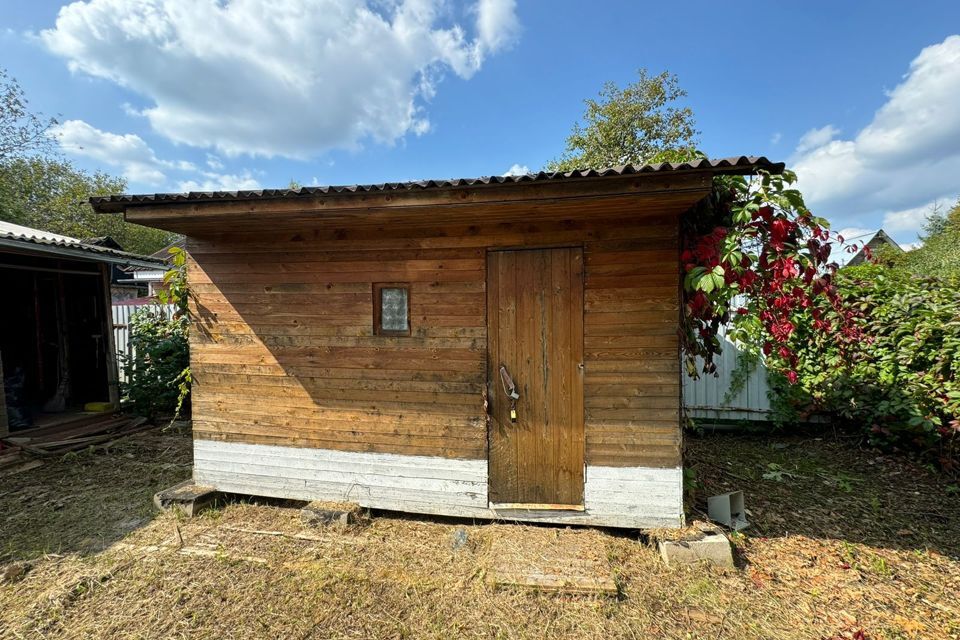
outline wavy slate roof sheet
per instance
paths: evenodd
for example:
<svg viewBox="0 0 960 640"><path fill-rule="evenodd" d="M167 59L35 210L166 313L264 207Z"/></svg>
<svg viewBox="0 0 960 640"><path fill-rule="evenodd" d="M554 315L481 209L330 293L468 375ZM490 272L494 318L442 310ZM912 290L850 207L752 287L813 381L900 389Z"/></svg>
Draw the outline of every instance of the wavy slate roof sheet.
<svg viewBox="0 0 960 640"><path fill-rule="evenodd" d="M40 253L56 253L63 256L120 264L125 264L149 267L164 268L163 261L149 257L90 244L86 244L78 239L10 223L0 221L0 247L32 249Z"/></svg>
<svg viewBox="0 0 960 640"><path fill-rule="evenodd" d="M292 189L271 189L130 195L126 194L94 197L89 201L98 212L118 212L130 207L163 203L192 203L257 199L288 198L321 195L343 195L395 191L410 191L464 187L475 187L611 177L628 175L675 172L707 172L717 174L748 174L760 169L779 174L784 168L784 163L775 163L764 157L742 156L722 159L701 159L680 163L665 163L642 165L627 165L598 170L577 170L566 172L543 172L515 175L414 181L342 186L315 186Z"/></svg>

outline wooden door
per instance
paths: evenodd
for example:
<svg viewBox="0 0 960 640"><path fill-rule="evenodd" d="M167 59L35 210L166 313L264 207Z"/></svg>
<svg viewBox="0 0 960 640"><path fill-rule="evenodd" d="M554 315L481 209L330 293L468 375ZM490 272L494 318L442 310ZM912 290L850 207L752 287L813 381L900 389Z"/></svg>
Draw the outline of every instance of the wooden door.
<svg viewBox="0 0 960 640"><path fill-rule="evenodd" d="M489 501L500 508L582 509L584 477L583 356L583 259L580 247L490 252L488 256L487 286L488 306L488 394L491 418L489 432ZM511 399L505 390L500 367L507 371L519 394L516 404L516 421L511 420Z"/></svg>

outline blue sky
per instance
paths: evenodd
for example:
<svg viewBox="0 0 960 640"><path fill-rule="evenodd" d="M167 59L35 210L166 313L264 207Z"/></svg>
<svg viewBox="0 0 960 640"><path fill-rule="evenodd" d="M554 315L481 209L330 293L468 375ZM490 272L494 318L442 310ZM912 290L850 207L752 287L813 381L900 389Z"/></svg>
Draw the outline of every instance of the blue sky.
<svg viewBox="0 0 960 640"><path fill-rule="evenodd" d="M755 153L795 165L811 206L850 234L883 226L899 241L912 242L933 202L951 203L960 191L960 30L960 3L955 1L763 3L740 7L719 3L585 2L489 0L275 0L268 15L257 0L92 0L72 4L38 1L6 3L0 25L0 61L23 85L34 108L59 118L63 151L80 166L127 176L131 192L285 186L292 178L304 184L332 184L502 174L514 167L536 170L563 151L564 140L584 104L608 79L623 85L635 79L637 67L676 72L696 114L703 149L714 157Z"/></svg>

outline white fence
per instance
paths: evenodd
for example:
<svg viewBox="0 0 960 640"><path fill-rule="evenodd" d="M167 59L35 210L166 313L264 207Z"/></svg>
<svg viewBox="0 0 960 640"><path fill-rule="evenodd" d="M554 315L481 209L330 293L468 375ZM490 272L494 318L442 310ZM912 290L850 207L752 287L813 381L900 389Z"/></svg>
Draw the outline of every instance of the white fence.
<svg viewBox="0 0 960 640"><path fill-rule="evenodd" d="M683 393L684 405L689 416L702 422L713 420L766 420L771 409L768 395L769 389L766 369L762 361L753 369L740 390L734 394L729 393L733 381L732 375L736 368L739 351L736 344L724 338L723 352L715 360L718 370L719 377L701 373L699 380L694 380L683 374Z"/></svg>
<svg viewBox="0 0 960 640"><path fill-rule="evenodd" d="M175 313L176 307L172 305L155 304L135 305L113 304L112 309L115 345L118 362L118 374L120 382L127 383L127 377L124 368L124 356L133 357L133 349L130 339L130 319L133 313L142 309L149 309L162 314L169 318Z"/></svg>

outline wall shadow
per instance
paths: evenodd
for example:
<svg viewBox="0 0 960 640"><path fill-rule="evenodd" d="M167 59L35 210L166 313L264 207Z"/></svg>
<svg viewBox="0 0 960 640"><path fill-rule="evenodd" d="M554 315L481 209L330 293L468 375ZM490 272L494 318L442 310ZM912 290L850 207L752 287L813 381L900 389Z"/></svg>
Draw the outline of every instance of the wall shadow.
<svg viewBox="0 0 960 640"><path fill-rule="evenodd" d="M158 514L152 500L153 494L190 477L192 464L190 429L164 432L157 429L134 435L106 450L82 451L44 460L43 466L0 477L0 565L12 561L36 558L49 553L91 555L97 553L152 521Z"/></svg>

